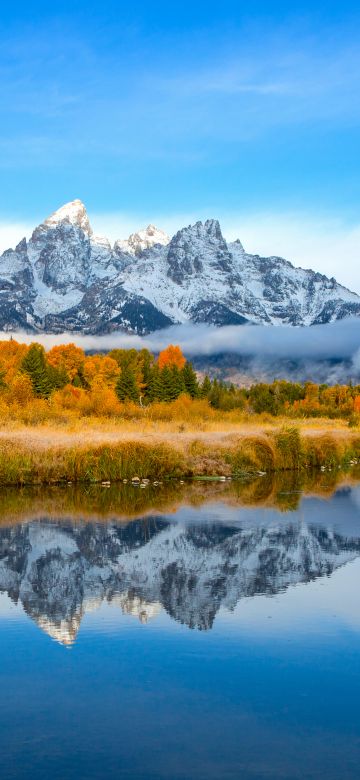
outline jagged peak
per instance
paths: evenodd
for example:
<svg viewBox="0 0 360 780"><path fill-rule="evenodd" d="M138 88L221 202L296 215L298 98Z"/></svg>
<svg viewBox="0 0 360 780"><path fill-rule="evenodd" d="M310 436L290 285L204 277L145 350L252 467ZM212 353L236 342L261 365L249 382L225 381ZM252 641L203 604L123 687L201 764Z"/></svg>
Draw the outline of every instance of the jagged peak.
<svg viewBox="0 0 360 780"><path fill-rule="evenodd" d="M21 239L21 240L17 245L15 248L15 252L19 253L27 250L27 241L26 237L25 237Z"/></svg>
<svg viewBox="0 0 360 780"><path fill-rule="evenodd" d="M219 221L216 219L208 219L204 221L199 220L179 230L174 237L175 241L183 236L192 236L202 238L211 237L209 238L215 239L221 242L225 242L221 229Z"/></svg>
<svg viewBox="0 0 360 780"><path fill-rule="evenodd" d="M245 250L243 245L239 238L237 238L232 242L232 246L236 248L238 250L242 252L245 252Z"/></svg>
<svg viewBox="0 0 360 780"><path fill-rule="evenodd" d="M63 222L67 222L81 229L89 236L91 236L93 232L89 220L85 206L81 200L76 199L63 205L49 216L44 222L45 225L53 227Z"/></svg>
<svg viewBox="0 0 360 780"><path fill-rule="evenodd" d="M207 219L204 224L206 231L207 232L211 235L213 235L218 238L223 238L221 229L220 224L218 220L213 218L211 219Z"/></svg>
<svg viewBox="0 0 360 780"><path fill-rule="evenodd" d="M115 242L115 249L118 248L131 254L139 254L144 250L149 249L158 244L159 245L166 246L170 241L170 237L162 230L158 228L153 224L149 224L147 227L131 234L130 235L127 240L119 240Z"/></svg>

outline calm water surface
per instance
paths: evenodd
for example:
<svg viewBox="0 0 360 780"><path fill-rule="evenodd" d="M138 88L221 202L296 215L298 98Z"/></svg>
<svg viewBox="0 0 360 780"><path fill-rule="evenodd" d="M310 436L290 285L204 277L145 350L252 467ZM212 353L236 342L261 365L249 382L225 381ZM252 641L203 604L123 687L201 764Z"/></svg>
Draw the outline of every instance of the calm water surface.
<svg viewBox="0 0 360 780"><path fill-rule="evenodd" d="M57 516L52 495L52 512L22 502L20 514L9 510L0 523L0 736L2 780L69 780L113 778L210 780L214 778L355 780L360 774L360 486L340 488L331 498L298 497L298 507L287 512L264 506L247 507L225 494L197 507L185 502L174 511L153 511L126 521L111 510L107 517L82 519L78 510L73 517L63 505Z"/></svg>

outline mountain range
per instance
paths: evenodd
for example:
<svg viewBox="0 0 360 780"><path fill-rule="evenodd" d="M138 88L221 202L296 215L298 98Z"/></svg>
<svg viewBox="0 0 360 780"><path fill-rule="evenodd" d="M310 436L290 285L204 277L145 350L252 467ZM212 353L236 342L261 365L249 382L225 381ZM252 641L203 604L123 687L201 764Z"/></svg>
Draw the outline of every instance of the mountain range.
<svg viewBox="0 0 360 780"><path fill-rule="evenodd" d="M15 249L6 250L0 258L0 330L58 333L65 332L100 334L121 331L143 335L174 324L187 322L212 324L218 326L247 323L273 325L313 325L360 315L360 296L320 273L295 267L285 259L273 256L263 257L247 253L239 240L229 243L224 239L218 220L210 219L181 229L171 238L153 225L111 245L108 239L94 234L84 204L77 199L60 208L37 227L28 241L24 238Z"/></svg>

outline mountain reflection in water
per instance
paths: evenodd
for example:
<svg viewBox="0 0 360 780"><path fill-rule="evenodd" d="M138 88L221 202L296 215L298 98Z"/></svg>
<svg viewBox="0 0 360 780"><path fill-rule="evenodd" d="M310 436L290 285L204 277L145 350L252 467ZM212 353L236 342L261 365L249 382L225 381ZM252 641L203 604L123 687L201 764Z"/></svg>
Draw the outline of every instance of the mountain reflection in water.
<svg viewBox="0 0 360 780"><path fill-rule="evenodd" d="M22 516L20 522L7 523L5 517L0 528L0 591L7 594L14 603L19 603L40 628L64 645L72 644L76 638L84 615L106 602L146 623L164 610L172 619L196 630L210 630L221 607L232 611L242 598L276 594L298 584L329 575L336 569L360 556L359 487L344 487L337 492L330 503L315 497L304 497L295 511L284 513L272 507L240 506L233 500L226 503L227 493L209 496L213 503L205 503L199 508L186 504L174 514L156 512L127 521L117 519L115 514L105 521L53 516L43 515L34 519L30 502L27 519Z"/></svg>

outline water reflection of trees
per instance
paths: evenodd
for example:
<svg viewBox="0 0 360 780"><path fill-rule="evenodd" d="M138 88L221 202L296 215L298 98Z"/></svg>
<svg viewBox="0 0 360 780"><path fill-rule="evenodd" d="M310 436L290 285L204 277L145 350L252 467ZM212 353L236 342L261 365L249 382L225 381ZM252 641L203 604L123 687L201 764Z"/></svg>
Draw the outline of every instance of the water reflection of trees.
<svg viewBox="0 0 360 780"><path fill-rule="evenodd" d="M337 469L322 472L310 470L300 472L269 473L249 480L215 481L198 480L183 482L177 480L147 485L144 489L128 484L115 484L108 486L98 484L88 485L67 485L42 487L2 488L0 495L0 525L38 517L70 517L74 519L105 519L114 518L127 520L156 512L176 513L183 503L197 508L208 502L221 501L231 506L255 506L272 507L281 511L292 511L298 508L302 494L329 498L339 486L355 484L360 478L360 469L345 473Z"/></svg>

